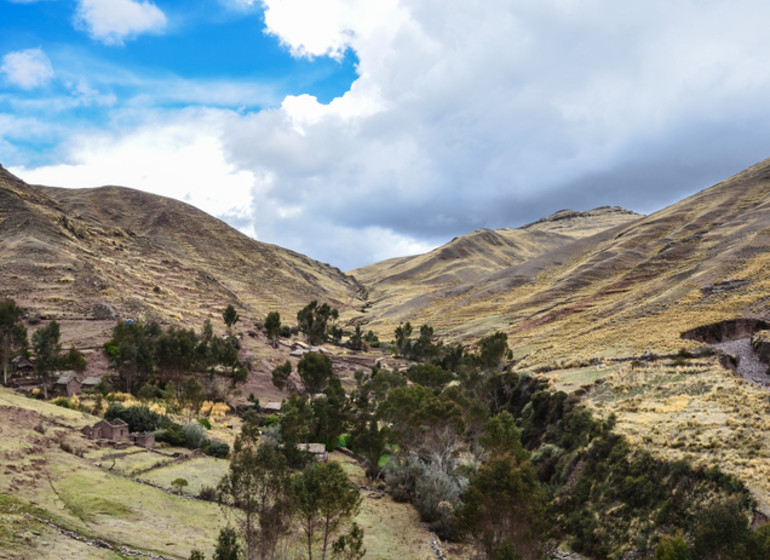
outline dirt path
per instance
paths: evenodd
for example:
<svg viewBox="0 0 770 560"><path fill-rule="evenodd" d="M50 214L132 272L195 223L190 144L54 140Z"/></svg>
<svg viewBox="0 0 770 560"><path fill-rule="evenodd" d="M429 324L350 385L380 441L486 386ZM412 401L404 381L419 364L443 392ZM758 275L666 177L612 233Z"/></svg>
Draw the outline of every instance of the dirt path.
<svg viewBox="0 0 770 560"><path fill-rule="evenodd" d="M751 344L751 338L743 338L715 344L712 346L728 354L733 355L738 357L738 363L736 373L748 381L765 388L770 388L770 377L766 374L768 367L758 359Z"/></svg>

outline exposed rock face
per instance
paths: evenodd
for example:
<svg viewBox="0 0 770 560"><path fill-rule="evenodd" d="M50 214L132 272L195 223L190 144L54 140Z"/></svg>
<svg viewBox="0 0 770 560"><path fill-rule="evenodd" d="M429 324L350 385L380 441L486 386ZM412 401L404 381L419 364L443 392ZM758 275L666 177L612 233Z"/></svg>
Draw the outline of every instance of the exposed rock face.
<svg viewBox="0 0 770 560"><path fill-rule="evenodd" d="M682 334L681 338L687 340L695 340L711 344L715 344L740 339L751 338L755 332L770 328L770 324L763 320L748 318L739 318L697 327Z"/></svg>
<svg viewBox="0 0 770 560"><path fill-rule="evenodd" d="M759 360L761 360L765 365L770 366L770 330L761 330L754 333L751 342L754 350Z"/></svg>
<svg viewBox="0 0 770 560"><path fill-rule="evenodd" d="M738 280L732 279L728 279L703 287L701 290L704 296L710 296L722 293L734 291L750 284L752 282L748 279L744 279Z"/></svg>

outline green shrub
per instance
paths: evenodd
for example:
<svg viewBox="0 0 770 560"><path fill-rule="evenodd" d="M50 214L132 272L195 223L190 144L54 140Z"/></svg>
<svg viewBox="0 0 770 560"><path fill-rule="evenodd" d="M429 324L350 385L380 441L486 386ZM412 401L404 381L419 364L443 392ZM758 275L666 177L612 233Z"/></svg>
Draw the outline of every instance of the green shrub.
<svg viewBox="0 0 770 560"><path fill-rule="evenodd" d="M182 425L172 422L169 426L163 429L157 430L154 432L156 441L168 443L173 446L180 447L185 446L186 442L184 431Z"/></svg>
<svg viewBox="0 0 770 560"><path fill-rule="evenodd" d="M190 449L198 449L203 446L207 439L205 430L203 426L196 422L186 424L183 429L186 446Z"/></svg>
<svg viewBox="0 0 770 560"><path fill-rule="evenodd" d="M210 486L202 486L199 492L197 497L202 500L213 502L217 500L217 493L216 489Z"/></svg>
<svg viewBox="0 0 770 560"><path fill-rule="evenodd" d="M680 534L674 537L668 536L662 537L655 551L654 560L690 560L690 554L686 543Z"/></svg>
<svg viewBox="0 0 770 560"><path fill-rule="evenodd" d="M168 418L157 413L142 405L138 406L125 407L123 404L117 402L110 405L105 413L105 419L109 421L119 418L128 423L130 432L149 432L168 427L171 421Z"/></svg>
<svg viewBox="0 0 770 560"><path fill-rule="evenodd" d="M67 397L58 397L53 402L54 405L69 409L77 410L78 406L74 403Z"/></svg>
<svg viewBox="0 0 770 560"><path fill-rule="evenodd" d="M187 487L189 484L187 480L183 478L178 478L171 482L171 485L177 493L182 493L185 487Z"/></svg>
<svg viewBox="0 0 770 560"><path fill-rule="evenodd" d="M199 424L207 430L211 430L212 429L212 425L209 419L207 418L200 418L197 420Z"/></svg>
<svg viewBox="0 0 770 560"><path fill-rule="evenodd" d="M348 446L348 442L350 438L350 434L346 433L339 435L336 444L337 447L342 447L347 448Z"/></svg>
<svg viewBox="0 0 770 560"><path fill-rule="evenodd" d="M230 449L228 444L223 442L214 441L208 440L207 444L204 448L204 452L208 455L217 458L227 458L229 455Z"/></svg>

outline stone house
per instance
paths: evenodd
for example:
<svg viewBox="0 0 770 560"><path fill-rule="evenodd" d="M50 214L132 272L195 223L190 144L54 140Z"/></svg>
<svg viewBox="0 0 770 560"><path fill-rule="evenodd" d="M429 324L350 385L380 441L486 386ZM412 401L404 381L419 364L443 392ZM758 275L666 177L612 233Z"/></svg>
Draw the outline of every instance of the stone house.
<svg viewBox="0 0 770 560"><path fill-rule="evenodd" d="M130 436L133 441L135 445L149 449L153 449L155 441L155 436L153 432L146 432L142 433L136 432L138 433L131 433Z"/></svg>
<svg viewBox="0 0 770 560"><path fill-rule="evenodd" d="M127 439L129 436L129 428L126 422L119 418L110 422L106 420L101 420L92 426L83 428L82 431L87 437L94 439L103 439L116 440Z"/></svg>
<svg viewBox="0 0 770 560"><path fill-rule="evenodd" d="M59 377L55 382L53 388L53 394L59 396L65 396L70 397L79 393L81 389L81 382L78 380L77 375L74 371L65 371L60 373Z"/></svg>
<svg viewBox="0 0 770 560"><path fill-rule="evenodd" d="M266 415L273 414L279 415L281 413L282 403L275 401L271 401L261 407L261 412Z"/></svg>
<svg viewBox="0 0 770 560"><path fill-rule="evenodd" d="M328 461L328 453L326 449L326 445L322 443L298 443L297 446L298 450L309 453L313 455L316 462L320 463L324 463Z"/></svg>
<svg viewBox="0 0 770 560"><path fill-rule="evenodd" d="M87 377L81 381L81 387L83 391L92 392L95 390L96 386L100 383L101 379L100 377Z"/></svg>
<svg viewBox="0 0 770 560"><path fill-rule="evenodd" d="M12 370L20 374L32 374L34 371L34 365L29 359L22 357L18 356L11 360Z"/></svg>

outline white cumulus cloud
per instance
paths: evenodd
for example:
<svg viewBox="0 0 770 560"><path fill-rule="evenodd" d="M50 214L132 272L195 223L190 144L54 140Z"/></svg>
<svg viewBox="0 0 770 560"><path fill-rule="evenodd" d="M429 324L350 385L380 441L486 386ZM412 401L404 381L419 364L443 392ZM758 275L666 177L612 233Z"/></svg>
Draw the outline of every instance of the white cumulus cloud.
<svg viewBox="0 0 770 560"><path fill-rule="evenodd" d="M113 107L107 134L85 134L66 141L68 165L19 171L20 176L33 182L84 186L118 182L187 200L262 240L282 245L344 269L431 247L480 227L509 227L532 221L562 208L582 209L614 203L639 211L653 211L770 155L770 67L763 58L770 49L770 5L750 0L654 0L633 3L610 0L486 0L263 0L265 29L296 57L342 57L351 51L357 57L357 78L346 93L325 104L308 90L278 99L254 85L184 81L161 87L148 80L129 105ZM272 109L223 111L201 108L245 101L253 97ZM95 104L101 98L89 88L109 91L108 85L91 78L76 95ZM142 112L168 98L195 109ZM103 0L102 6L152 6L123 0ZM218 0L232 6L258 6L260 0ZM141 31L134 27L113 35L115 42Z"/></svg>
<svg viewBox="0 0 770 560"><path fill-rule="evenodd" d="M156 115L119 134L107 133L78 136L70 139L66 163L33 168L9 167L11 171L30 183L77 188L110 185L126 186L185 201L198 207L215 216L227 216L229 220L242 220L240 228L247 234L254 235L253 226L244 210L252 207L252 188L255 181L253 172L234 169L225 159L220 140L222 124L233 118L234 114L228 111L189 109L172 116Z"/></svg>
<svg viewBox="0 0 770 560"><path fill-rule="evenodd" d="M397 0L380 0L373 2L366 0L264 0L266 31L276 36L297 56L331 56L339 59L348 47L352 46L357 37L367 37L375 30L405 16L405 12L399 8Z"/></svg>
<svg viewBox="0 0 770 560"><path fill-rule="evenodd" d="M157 33L164 30L167 22L165 14L156 6L149 1L119 0L79 0L75 16L76 26L85 29L91 37L108 45L122 45L125 39L130 38L142 33Z"/></svg>
<svg viewBox="0 0 770 560"><path fill-rule="evenodd" d="M47 55L39 48L13 52L4 55L0 70L6 75L6 79L11 83L25 89L32 89L45 86L54 78L54 71Z"/></svg>

